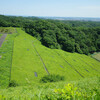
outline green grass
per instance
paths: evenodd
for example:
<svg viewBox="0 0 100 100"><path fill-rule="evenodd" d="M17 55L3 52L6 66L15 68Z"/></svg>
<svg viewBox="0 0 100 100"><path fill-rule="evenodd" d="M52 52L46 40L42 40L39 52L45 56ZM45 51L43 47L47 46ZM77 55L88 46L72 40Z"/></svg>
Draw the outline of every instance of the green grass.
<svg viewBox="0 0 100 100"><path fill-rule="evenodd" d="M27 86L23 86L13 87L6 89L1 89L0 91L0 95L3 96L9 100L12 98L12 100L19 100L20 97L20 100L48 100L46 99L41 98L47 95L51 96L52 95L53 95L55 89L63 89L65 85L66 86L69 83L73 84L73 85L79 89L81 89L81 93L86 93L86 95L90 95L90 93L94 92L95 89L96 91L96 88L100 95L100 78L98 77L95 77L91 78L86 78L82 80L75 81L63 82L49 83L45 83L45 85L43 84L38 83L31 85ZM87 99L83 98L85 99L78 99L81 100L99 100L99 99ZM94 98L97 96L95 95L94 95ZM53 100L55 99L50 99ZM77 100L76 98L75 100Z"/></svg>
<svg viewBox="0 0 100 100"><path fill-rule="evenodd" d="M38 40L26 33L20 29L17 29L17 31L19 35L15 38L14 43L13 59L11 75L11 79L16 81L19 85L27 85L31 84L38 83L41 78L42 77L48 74L44 67L45 67L46 66L47 69L50 74L55 74L55 75L59 74L60 76L64 76L66 81L69 81L82 79L87 77L91 77L99 75L100 71L100 62L99 62L88 56L76 53L70 53L60 50L54 49L50 49L42 45L41 44ZM38 76L39 77L35 77L34 72L36 72ZM45 66L43 65L43 61L45 65ZM42 62L41 60L42 58Z"/></svg>
<svg viewBox="0 0 100 100"><path fill-rule="evenodd" d="M23 84L21 85L27 84L31 82L31 83L38 82L38 80L42 77L40 76L44 76L46 73L43 67L43 65L36 53L33 47L32 43L33 37L32 37L29 35L23 32L22 30L18 29L19 36L15 38L14 45L13 58L12 69L11 78L12 80L16 80L19 84ZM38 74L38 78L34 76L34 72L37 72ZM26 50L29 49L29 51ZM20 72L20 76L19 74Z"/></svg>
<svg viewBox="0 0 100 100"><path fill-rule="evenodd" d="M0 49L0 56L2 56L0 59L0 89L0 95L8 100L10 99L15 100L32 100L30 99L39 100L45 100L41 97L46 97L49 93L51 97L54 92L54 89L62 89L67 83L71 83L75 85L76 87L81 88L83 92L86 91L87 95L94 91L95 88L96 90L96 87L100 94L100 87L99 89L100 82L100 78L97 77L100 76L100 62L94 59L89 56L83 54L64 52L66 51L55 49L51 49L46 47L42 45L40 41L21 30L22 29L17 28L17 33L9 34L7 36L5 41ZM52 75L52 74L57 75L64 76L65 81L56 82L50 83L40 83L40 79L44 76L49 74L48 73ZM20 86L15 87L5 88L8 86L10 78L15 81ZM37 74L37 78L34 73L35 71ZM14 28L11 30L15 30Z"/></svg>
<svg viewBox="0 0 100 100"><path fill-rule="evenodd" d="M0 34L0 39L2 35L3 34Z"/></svg>
<svg viewBox="0 0 100 100"><path fill-rule="evenodd" d="M15 32L14 34L10 35L12 34L8 34L4 42L3 43L1 48L0 49L0 57L1 55L0 62L0 88L5 87L7 87L9 83L10 71L12 56L13 45L14 37L16 36Z"/></svg>
<svg viewBox="0 0 100 100"><path fill-rule="evenodd" d="M93 58L98 60L99 62L100 60L100 52L96 52L90 56L94 57Z"/></svg>

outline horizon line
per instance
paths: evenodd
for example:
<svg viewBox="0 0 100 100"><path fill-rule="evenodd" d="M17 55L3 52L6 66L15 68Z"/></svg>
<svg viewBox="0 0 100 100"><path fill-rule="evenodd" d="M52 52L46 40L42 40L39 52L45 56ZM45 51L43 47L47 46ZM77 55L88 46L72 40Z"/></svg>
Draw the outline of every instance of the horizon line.
<svg viewBox="0 0 100 100"><path fill-rule="evenodd" d="M57 17L62 18L60 17L67 18L99 18L100 20L100 17L91 17L87 16L89 17L86 17L82 16L84 17L78 16L41 16L29 15L17 15L13 14L15 15L11 14L0 14L0 15L9 16L15 16L22 17L20 16L25 17Z"/></svg>

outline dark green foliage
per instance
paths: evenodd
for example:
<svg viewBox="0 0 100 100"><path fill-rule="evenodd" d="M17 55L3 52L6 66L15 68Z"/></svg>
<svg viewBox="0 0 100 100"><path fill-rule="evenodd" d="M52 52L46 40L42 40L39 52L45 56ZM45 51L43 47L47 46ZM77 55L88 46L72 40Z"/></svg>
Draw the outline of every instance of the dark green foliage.
<svg viewBox="0 0 100 100"><path fill-rule="evenodd" d="M79 44L76 43L75 50L77 52L81 54L83 53L81 49L80 48Z"/></svg>
<svg viewBox="0 0 100 100"><path fill-rule="evenodd" d="M97 48L99 52L100 50L100 37L97 41Z"/></svg>
<svg viewBox="0 0 100 100"><path fill-rule="evenodd" d="M22 26L30 23L34 20L35 20L39 19L35 17L29 18L31 17L20 17L12 16L8 16L0 15L0 28L1 26L4 27L24 27Z"/></svg>
<svg viewBox="0 0 100 100"><path fill-rule="evenodd" d="M34 36L41 41L42 44L50 48L60 48L66 51L71 52L77 52L83 54L81 53L87 54L92 53L98 51L100 51L100 28L98 27L91 26L91 28L87 27L73 27L68 24L68 25L65 24L61 22L52 21L42 20L37 20L39 21L34 21L33 24L29 24L29 25L24 27L26 31L27 32L32 35ZM32 34L32 30L34 30L33 32Z"/></svg>
<svg viewBox="0 0 100 100"><path fill-rule="evenodd" d="M56 75L45 75L47 76L42 77L40 81L41 83L54 82L63 81L64 80L64 76Z"/></svg>
<svg viewBox="0 0 100 100"><path fill-rule="evenodd" d="M76 52L86 54L93 53L99 51L100 51L100 22L78 21L68 21L50 20L41 19L34 17L24 17L6 16L0 15L0 26L6 27L10 26L19 27L23 27L24 30L29 34L35 37L39 40L40 40L42 44L50 48L55 49L62 49L69 52Z"/></svg>
<svg viewBox="0 0 100 100"><path fill-rule="evenodd" d="M11 80L9 84L9 87L14 87L18 86L18 85L15 80Z"/></svg>

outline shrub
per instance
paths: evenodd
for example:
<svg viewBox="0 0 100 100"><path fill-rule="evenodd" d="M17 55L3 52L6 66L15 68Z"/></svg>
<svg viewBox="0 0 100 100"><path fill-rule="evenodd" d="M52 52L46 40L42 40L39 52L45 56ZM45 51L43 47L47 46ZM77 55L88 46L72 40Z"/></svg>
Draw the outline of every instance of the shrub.
<svg viewBox="0 0 100 100"><path fill-rule="evenodd" d="M11 80L9 84L9 87L14 87L18 86L18 85L15 80Z"/></svg>
<svg viewBox="0 0 100 100"><path fill-rule="evenodd" d="M0 100L5 100L5 96L1 95L0 96Z"/></svg>
<svg viewBox="0 0 100 100"><path fill-rule="evenodd" d="M73 86L75 85L68 83L70 84L68 84L62 89L56 89L51 93L48 94L48 92L46 95L42 95L41 98L44 100L100 100L100 95L98 89L93 89L90 91L85 91L87 90L83 91L81 90L83 89L76 87Z"/></svg>
<svg viewBox="0 0 100 100"><path fill-rule="evenodd" d="M47 75L43 77L42 77L40 81L40 82L44 83L51 82L63 81L64 80L64 76L56 75Z"/></svg>

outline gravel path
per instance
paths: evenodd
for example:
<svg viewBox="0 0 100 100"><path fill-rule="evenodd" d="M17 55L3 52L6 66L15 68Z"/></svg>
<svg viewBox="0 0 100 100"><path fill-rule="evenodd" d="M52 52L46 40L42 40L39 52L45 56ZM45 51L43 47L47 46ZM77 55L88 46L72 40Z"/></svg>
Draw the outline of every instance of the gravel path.
<svg viewBox="0 0 100 100"><path fill-rule="evenodd" d="M5 39L7 35L8 34L3 34L0 39L0 48Z"/></svg>

